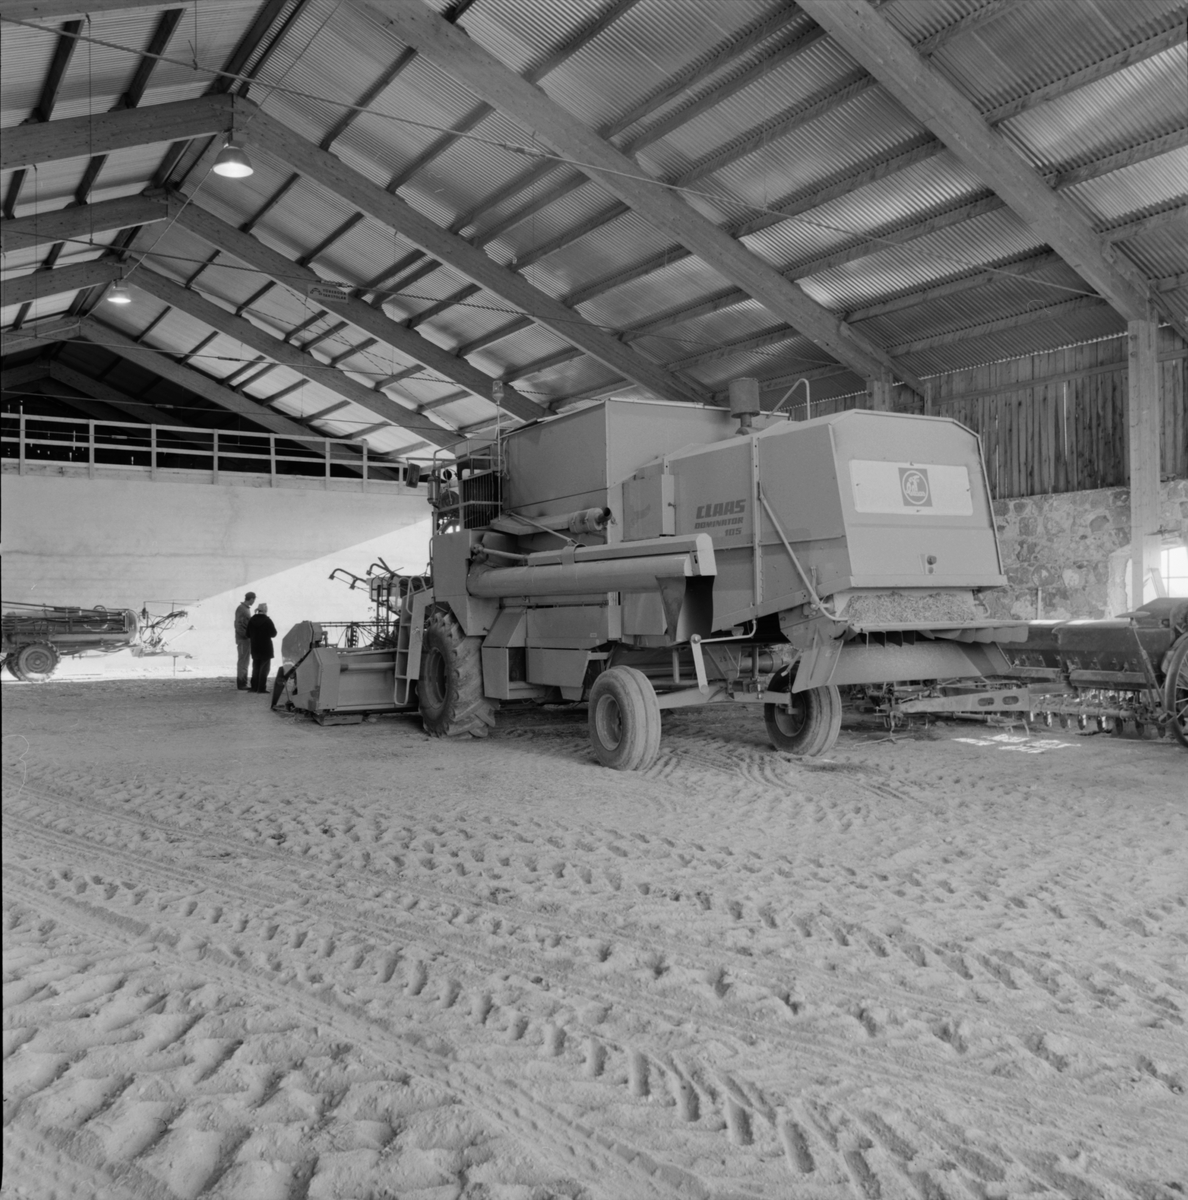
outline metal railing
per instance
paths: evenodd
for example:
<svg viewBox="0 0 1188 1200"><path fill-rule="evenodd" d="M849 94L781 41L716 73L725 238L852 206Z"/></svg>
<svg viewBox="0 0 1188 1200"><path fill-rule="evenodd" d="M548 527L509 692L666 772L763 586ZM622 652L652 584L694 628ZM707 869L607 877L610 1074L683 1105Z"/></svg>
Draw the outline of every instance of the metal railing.
<svg viewBox="0 0 1188 1200"><path fill-rule="evenodd" d="M372 474L377 467L397 473L397 483L407 478L407 462L371 455L366 441L305 435L214 430L206 428L33 415L24 412L0 414L0 460L17 460L20 475L32 464L75 463L92 478L105 469L140 468L156 479L159 472L200 472L217 484L221 474L267 475L274 486L279 479L320 479L326 487L332 479L352 479L367 487L369 482L392 482Z"/></svg>

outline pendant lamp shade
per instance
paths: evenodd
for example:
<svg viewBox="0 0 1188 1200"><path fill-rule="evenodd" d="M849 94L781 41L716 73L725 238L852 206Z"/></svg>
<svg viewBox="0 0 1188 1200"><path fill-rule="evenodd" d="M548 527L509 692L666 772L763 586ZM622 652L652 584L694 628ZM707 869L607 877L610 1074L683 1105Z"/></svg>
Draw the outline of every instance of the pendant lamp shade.
<svg viewBox="0 0 1188 1200"><path fill-rule="evenodd" d="M129 290L121 280L112 284L108 290L105 298L110 303L120 305L128 305L133 301Z"/></svg>
<svg viewBox="0 0 1188 1200"><path fill-rule="evenodd" d="M212 168L215 173L228 178L243 178L253 174L254 170L244 150L232 141L228 141L218 155Z"/></svg>

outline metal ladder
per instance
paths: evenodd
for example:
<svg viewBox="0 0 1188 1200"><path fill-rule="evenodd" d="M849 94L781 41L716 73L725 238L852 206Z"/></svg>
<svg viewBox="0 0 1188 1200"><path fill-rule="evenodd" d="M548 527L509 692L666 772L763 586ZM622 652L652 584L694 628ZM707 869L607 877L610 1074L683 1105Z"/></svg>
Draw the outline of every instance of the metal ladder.
<svg viewBox="0 0 1188 1200"><path fill-rule="evenodd" d="M397 706L412 707L416 704L415 689L419 676L426 610L433 604L433 587L411 578L399 611L395 657L395 679L394 700Z"/></svg>

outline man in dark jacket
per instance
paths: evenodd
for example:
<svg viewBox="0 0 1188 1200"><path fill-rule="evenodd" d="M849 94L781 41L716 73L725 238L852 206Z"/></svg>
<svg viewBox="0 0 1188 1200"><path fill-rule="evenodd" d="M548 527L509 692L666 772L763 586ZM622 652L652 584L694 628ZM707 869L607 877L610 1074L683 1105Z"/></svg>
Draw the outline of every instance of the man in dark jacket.
<svg viewBox="0 0 1188 1200"><path fill-rule="evenodd" d="M236 681L238 690L247 690L250 650L250 643L247 633L247 628L251 613L251 605L256 597L254 592L249 592L235 610L234 627L237 651Z"/></svg>
<svg viewBox="0 0 1188 1200"><path fill-rule="evenodd" d="M247 634L250 646L252 664L251 691L266 694L271 662L274 652L272 639L277 635L277 629L267 614L268 606L262 602L247 624Z"/></svg>

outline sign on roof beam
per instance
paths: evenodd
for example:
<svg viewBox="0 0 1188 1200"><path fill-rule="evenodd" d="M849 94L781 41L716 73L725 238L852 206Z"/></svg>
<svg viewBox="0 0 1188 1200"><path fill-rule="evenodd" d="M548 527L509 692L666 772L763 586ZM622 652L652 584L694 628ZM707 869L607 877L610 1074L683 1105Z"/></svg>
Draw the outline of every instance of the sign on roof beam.
<svg viewBox="0 0 1188 1200"><path fill-rule="evenodd" d="M214 329L237 340L247 347L303 374L309 379L396 424L407 428L443 446L452 445L457 439L451 433L404 408L382 393L376 392L341 372L325 366L303 350L292 346L241 317L237 317L195 293L142 265L128 280L131 285L192 316Z"/></svg>
<svg viewBox="0 0 1188 1200"><path fill-rule="evenodd" d="M404 355L461 387L484 397L490 397L493 379L463 359L398 323L357 296L335 302L335 308L348 322ZM177 215L177 224L276 280L299 295L313 288L326 286L311 268L301 266L247 234L232 227L202 208L200 199L184 206ZM542 416L540 407L512 389L506 388L502 406L528 421Z"/></svg>
<svg viewBox="0 0 1188 1200"><path fill-rule="evenodd" d="M0 171L110 152L146 144L185 139L227 131L231 128L232 99L226 96L208 96L202 98L140 108L8 128L0 142Z"/></svg>
<svg viewBox="0 0 1188 1200"><path fill-rule="evenodd" d="M1078 209L1048 186L1044 179L1003 137L993 130L972 103L898 33L885 17L863 0L803 0L802 7L895 98L926 126L1127 320L1146 319L1150 311L1150 288L1139 270L1119 253L1109 248Z"/></svg>
<svg viewBox="0 0 1188 1200"><path fill-rule="evenodd" d="M431 58L467 88L528 129L556 153L574 161L597 185L626 203L660 231L685 246L711 267L864 378L882 378L888 371L922 393L924 384L895 364L885 352L852 329L778 271L695 210L672 191L643 178L639 166L537 88L527 82L459 30L445 22L421 0L388 0L383 5L364 0L351 1L380 28ZM602 358L605 364L621 370L619 365Z"/></svg>
<svg viewBox="0 0 1188 1200"><path fill-rule="evenodd" d="M0 286L0 295L5 306L26 303L107 283L119 278L127 270L123 264L115 260L100 260L47 270L41 270L6 280Z"/></svg>
<svg viewBox="0 0 1188 1200"><path fill-rule="evenodd" d="M514 306L586 353L623 374L661 398L682 402L699 401L701 395L559 302L461 238L448 232L429 218L298 135L249 102L238 102L245 114L236 125L247 144L282 161L394 230L432 257L449 262L451 267Z"/></svg>

